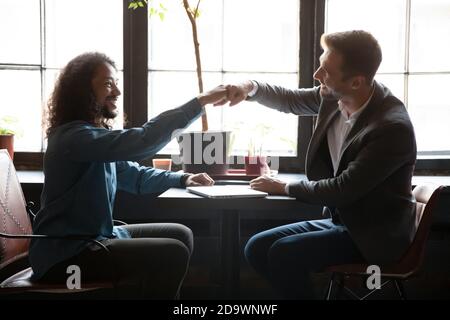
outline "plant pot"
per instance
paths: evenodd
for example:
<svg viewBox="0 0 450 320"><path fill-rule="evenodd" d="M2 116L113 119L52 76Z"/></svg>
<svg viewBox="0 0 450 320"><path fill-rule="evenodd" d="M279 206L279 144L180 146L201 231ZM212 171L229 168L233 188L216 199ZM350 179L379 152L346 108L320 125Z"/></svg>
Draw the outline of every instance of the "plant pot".
<svg viewBox="0 0 450 320"><path fill-rule="evenodd" d="M245 170L247 175L262 175L270 173L270 169L267 162L267 157L265 156L245 156L244 158L245 166Z"/></svg>
<svg viewBox="0 0 450 320"><path fill-rule="evenodd" d="M0 135L0 149L7 149L8 153L9 153L12 160L13 160L14 156L14 135L10 134L11 135Z"/></svg>
<svg viewBox="0 0 450 320"><path fill-rule="evenodd" d="M205 172L211 175L225 175L229 167L229 163L228 159L231 131L207 131L205 132L190 132L184 133L177 137L177 139L180 149L180 159L182 166L184 172L195 173Z"/></svg>

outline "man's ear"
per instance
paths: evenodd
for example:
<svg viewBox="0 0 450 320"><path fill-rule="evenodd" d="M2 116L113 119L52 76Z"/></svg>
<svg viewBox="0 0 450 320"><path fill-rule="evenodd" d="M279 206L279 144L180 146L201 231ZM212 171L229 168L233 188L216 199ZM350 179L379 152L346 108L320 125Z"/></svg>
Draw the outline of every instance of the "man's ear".
<svg viewBox="0 0 450 320"><path fill-rule="evenodd" d="M351 88L354 90L356 90L362 87L364 84L366 80L364 76L354 76L352 79Z"/></svg>

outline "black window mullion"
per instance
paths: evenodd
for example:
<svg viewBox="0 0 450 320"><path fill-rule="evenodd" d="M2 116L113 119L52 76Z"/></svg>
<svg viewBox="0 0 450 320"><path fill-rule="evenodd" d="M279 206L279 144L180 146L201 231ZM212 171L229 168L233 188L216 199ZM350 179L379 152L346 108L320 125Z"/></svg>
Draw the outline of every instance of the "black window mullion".
<svg viewBox="0 0 450 320"><path fill-rule="evenodd" d="M41 123L46 123L46 119L44 119L46 113L46 109L47 105L45 99L46 73L45 75L46 65L46 27L45 29L46 23L46 5L45 0L40 0L40 59L41 66L40 64L41 88L41 104L42 116ZM45 126L41 126L41 152L44 152L44 148L45 142L44 144L45 134Z"/></svg>
<svg viewBox="0 0 450 320"><path fill-rule="evenodd" d="M314 25L314 68L313 73L319 67L320 63L319 57L323 51L320 44L320 40L321 36L324 32L325 28L325 24L326 0L315 0L315 11L314 18L315 16ZM317 81L314 82L318 85Z"/></svg>
<svg viewBox="0 0 450 320"><path fill-rule="evenodd" d="M409 55L411 35L411 24L410 26L411 18L411 2L412 1L408 0L406 2L406 10L405 33L405 43L404 76L404 103L406 107L407 108L408 108L409 96L409 77L410 69L409 65L410 61L410 55Z"/></svg>
<svg viewBox="0 0 450 320"><path fill-rule="evenodd" d="M124 112L126 116L126 122L123 126L128 128L133 127L140 126L147 121L148 117L148 10L128 10L129 0L123 0L123 30L124 37L123 41L124 59L124 86L123 84L124 92Z"/></svg>
<svg viewBox="0 0 450 320"><path fill-rule="evenodd" d="M317 0L313 1L305 0L300 0L300 68L299 87L301 88L314 86L313 74L319 64L319 58L322 50L320 46L320 37L324 31L325 11L325 0Z"/></svg>
<svg viewBox="0 0 450 320"><path fill-rule="evenodd" d="M319 57L321 53L320 42L320 37L324 31L325 11L325 0L317 0L313 1L307 0L300 0L300 21L299 26L300 30L299 71L299 87L301 88L314 86L313 74L319 63ZM285 171L304 171L305 167L306 153L313 131L314 117L308 116L300 116L298 122L297 156L293 158L282 158L280 162L280 170Z"/></svg>

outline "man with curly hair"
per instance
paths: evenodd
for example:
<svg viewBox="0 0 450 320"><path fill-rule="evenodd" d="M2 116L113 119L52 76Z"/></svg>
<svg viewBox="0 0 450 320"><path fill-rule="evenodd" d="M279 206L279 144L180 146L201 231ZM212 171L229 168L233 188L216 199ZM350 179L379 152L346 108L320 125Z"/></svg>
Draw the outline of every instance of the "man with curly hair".
<svg viewBox="0 0 450 320"><path fill-rule="evenodd" d="M179 107L162 113L140 127L121 130L112 130L109 122L117 116L117 99L121 93L117 86L115 63L102 53L85 53L71 60L61 72L49 102L48 127L48 146L44 159L45 182L41 198L41 208L34 221L33 228L34 233L61 237L80 236L92 237L102 242L111 251L108 257L105 252L83 240L51 239L33 239L30 248L30 260L35 280L56 281L66 281L68 265L78 265L81 270L81 281L108 280L115 277L120 288L135 298L173 299L177 296L188 266L193 247L193 232L186 226L172 223L113 226L112 214L116 191L121 190L137 194L162 192L171 187L183 187L193 185L210 185L215 182L205 173L195 174L177 173L140 166L135 161L153 156L170 141L175 130L185 128L203 113L205 105L218 102L226 97L226 88L220 86L193 99Z"/></svg>

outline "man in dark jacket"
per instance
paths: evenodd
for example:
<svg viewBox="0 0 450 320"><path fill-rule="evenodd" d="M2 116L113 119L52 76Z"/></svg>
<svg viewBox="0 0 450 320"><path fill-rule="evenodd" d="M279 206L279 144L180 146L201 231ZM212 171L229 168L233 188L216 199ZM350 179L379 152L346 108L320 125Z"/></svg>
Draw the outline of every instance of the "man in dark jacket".
<svg viewBox="0 0 450 320"><path fill-rule="evenodd" d="M323 270L329 265L364 262L383 266L399 259L411 243L416 231L415 201L411 191L411 179L416 158L416 145L413 127L403 103L392 94L389 89L373 80L382 58L381 50L377 41L371 34L363 31L350 31L323 35L321 41L324 51L320 58L320 65L313 77L321 83L318 88L291 90L254 81L228 86L230 105L234 105L245 99L252 100L280 111L300 115L318 115L317 126L309 144L306 165L307 181L288 183L265 176L251 181L251 188L275 194L287 194L307 203L324 205L324 213L330 214L330 219L300 222L265 231L252 237L246 245L245 252L248 262L263 275L287 298L310 298L314 296L308 273Z"/></svg>

